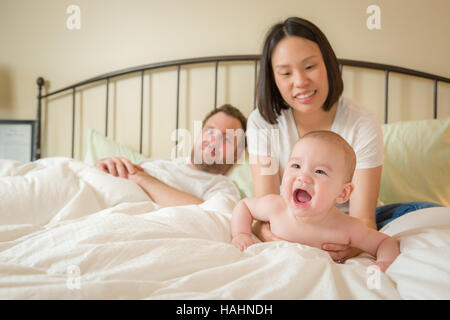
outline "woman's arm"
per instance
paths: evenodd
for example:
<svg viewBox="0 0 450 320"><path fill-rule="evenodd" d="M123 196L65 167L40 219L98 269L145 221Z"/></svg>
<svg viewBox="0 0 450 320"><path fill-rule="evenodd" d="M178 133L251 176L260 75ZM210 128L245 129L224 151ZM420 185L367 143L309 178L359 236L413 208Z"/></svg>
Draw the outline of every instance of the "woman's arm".
<svg viewBox="0 0 450 320"><path fill-rule="evenodd" d="M375 212L379 193L382 169L382 166L368 169L359 169L355 170L354 176L352 181L354 185L354 190L350 198L349 214L353 217L357 218L365 224L369 228L377 230L375 218ZM361 253L361 250L356 248L350 248L345 245L326 243L328 244L323 244L322 249L328 251L333 260L342 262Z"/></svg>
<svg viewBox="0 0 450 320"><path fill-rule="evenodd" d="M353 178L354 190L350 198L349 215L358 218L366 224L369 227L376 230L375 212L378 199L381 180L382 166L368 169L358 169L356 170Z"/></svg>
<svg viewBox="0 0 450 320"><path fill-rule="evenodd" d="M264 156L259 156L250 154L250 165L251 169L254 192L254 196L259 197L264 196L270 194L280 194L280 186L279 165L279 161L277 158Z"/></svg>
<svg viewBox="0 0 450 320"><path fill-rule="evenodd" d="M280 190L279 161L277 158L260 156L250 154L250 162L254 192L254 196L259 197L270 194L280 194ZM256 221L253 225L253 233L262 241L277 241L282 240L271 233L269 223L267 222Z"/></svg>

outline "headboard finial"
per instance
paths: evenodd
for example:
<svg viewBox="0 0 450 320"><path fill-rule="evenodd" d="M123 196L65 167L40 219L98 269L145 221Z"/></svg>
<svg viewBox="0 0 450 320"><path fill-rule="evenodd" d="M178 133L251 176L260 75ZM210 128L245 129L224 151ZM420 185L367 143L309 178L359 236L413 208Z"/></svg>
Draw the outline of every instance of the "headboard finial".
<svg viewBox="0 0 450 320"><path fill-rule="evenodd" d="M45 84L45 81L43 77L39 77L38 79L37 77L37 84L40 88L41 87Z"/></svg>

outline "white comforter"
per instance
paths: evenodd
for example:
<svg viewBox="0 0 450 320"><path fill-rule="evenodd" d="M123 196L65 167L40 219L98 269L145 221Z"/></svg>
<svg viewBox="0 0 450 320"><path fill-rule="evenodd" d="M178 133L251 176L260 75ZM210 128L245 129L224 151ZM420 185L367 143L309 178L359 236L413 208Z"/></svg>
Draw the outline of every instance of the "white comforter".
<svg viewBox="0 0 450 320"><path fill-rule="evenodd" d="M124 179L115 178L83 163L63 158L49 158L26 164L4 160L0 162L0 299L439 299L450 299L450 208L435 208L420 210L397 219L382 230L400 240L402 253L384 274L368 267L373 259L367 253L349 260L343 265L335 264L326 253L318 249L287 242L258 243L242 253L231 245L229 225L233 204L224 197L218 196L198 206L182 206L158 210L139 187Z"/></svg>

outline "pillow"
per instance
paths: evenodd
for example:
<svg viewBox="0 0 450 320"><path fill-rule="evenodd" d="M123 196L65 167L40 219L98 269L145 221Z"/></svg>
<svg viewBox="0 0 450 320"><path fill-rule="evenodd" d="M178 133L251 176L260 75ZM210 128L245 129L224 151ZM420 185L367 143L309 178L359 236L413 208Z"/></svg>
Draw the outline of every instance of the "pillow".
<svg viewBox="0 0 450 320"><path fill-rule="evenodd" d="M87 139L87 149L84 158L84 162L92 165L96 164L100 159L112 157L122 157L126 158L132 162L137 163L145 159L146 157L140 153L133 150L132 149L118 143L91 129L89 129Z"/></svg>
<svg viewBox="0 0 450 320"><path fill-rule="evenodd" d="M244 163L234 165L229 171L226 175L233 181L238 188L241 194L241 198L252 197L253 195L253 186L252 182L251 169L248 161L249 157L248 152L245 152L245 159Z"/></svg>
<svg viewBox="0 0 450 320"><path fill-rule="evenodd" d="M112 157L123 157L128 159L135 164L147 158L144 155L114 141L108 138L94 130L90 129L89 128L87 138L87 149L83 161L91 165L95 165L100 159ZM239 190L242 198L253 196L253 188L250 167L248 161L248 154L246 153L245 163L234 165L227 174L227 175L235 184Z"/></svg>
<svg viewBox="0 0 450 320"><path fill-rule="evenodd" d="M385 156L382 175L380 194L380 200L386 204L399 202L420 201L427 201L441 204L450 207L450 117L445 119L438 119L400 122L382 125Z"/></svg>

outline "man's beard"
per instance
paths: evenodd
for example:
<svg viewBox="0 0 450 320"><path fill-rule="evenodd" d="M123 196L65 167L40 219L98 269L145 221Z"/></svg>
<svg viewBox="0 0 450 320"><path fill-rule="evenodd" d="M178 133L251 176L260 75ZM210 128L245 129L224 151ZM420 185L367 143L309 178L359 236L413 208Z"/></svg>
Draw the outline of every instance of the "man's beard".
<svg viewBox="0 0 450 320"><path fill-rule="evenodd" d="M203 162L203 157L201 157L201 163L195 163L195 153L194 148L191 153L191 162L195 167L204 172L210 173L213 174L222 174L222 175L226 174L233 165L233 164L220 163L216 163L214 160L213 163L209 164L204 161Z"/></svg>

